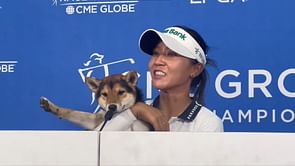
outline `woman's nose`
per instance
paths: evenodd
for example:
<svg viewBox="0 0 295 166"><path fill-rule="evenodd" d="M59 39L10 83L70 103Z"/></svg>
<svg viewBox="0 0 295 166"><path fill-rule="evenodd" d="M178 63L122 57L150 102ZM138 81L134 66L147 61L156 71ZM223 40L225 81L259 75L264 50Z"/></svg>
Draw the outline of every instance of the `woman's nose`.
<svg viewBox="0 0 295 166"><path fill-rule="evenodd" d="M154 58L154 63L158 65L165 64L165 55L161 54L159 55L154 57L155 59Z"/></svg>

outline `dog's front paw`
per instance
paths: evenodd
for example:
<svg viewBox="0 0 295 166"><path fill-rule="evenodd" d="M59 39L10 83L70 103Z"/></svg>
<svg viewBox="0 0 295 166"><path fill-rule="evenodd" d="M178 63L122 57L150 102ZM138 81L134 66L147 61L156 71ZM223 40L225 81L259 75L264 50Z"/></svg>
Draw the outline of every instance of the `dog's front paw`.
<svg viewBox="0 0 295 166"><path fill-rule="evenodd" d="M51 110L52 106L51 108L52 103L46 98L45 97L41 97L40 100L40 107L44 109L44 110L48 112L52 112L52 108Z"/></svg>

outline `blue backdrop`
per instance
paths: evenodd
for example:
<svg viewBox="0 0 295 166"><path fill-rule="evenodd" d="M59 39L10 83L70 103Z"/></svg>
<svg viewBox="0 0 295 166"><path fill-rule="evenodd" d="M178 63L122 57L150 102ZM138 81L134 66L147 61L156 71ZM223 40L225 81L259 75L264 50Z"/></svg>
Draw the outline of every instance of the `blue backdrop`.
<svg viewBox="0 0 295 166"><path fill-rule="evenodd" d="M16 129L49 130L83 130L68 122L61 120L50 114L43 111L39 106L39 97L44 96L61 106L91 112L95 111L97 105L93 103L91 92L83 82L84 76L94 76L100 78L106 75L125 72L129 70L137 70L140 74L139 86L144 92L146 99L152 99L156 97L157 91L151 88L147 67L149 57L143 54L138 47L138 38L143 31L148 28L154 28L160 30L173 25L185 25L195 29L204 37L210 47L208 56L217 62L217 68L209 67L210 81L207 88L206 105L224 121L226 131L291 132L295 132L295 69L293 52L295 40L295 24L293 20L295 13L295 1L291 0L278 1L260 0L112 0L26 0L19 1L12 0L0 0L0 129L5 130Z"/></svg>

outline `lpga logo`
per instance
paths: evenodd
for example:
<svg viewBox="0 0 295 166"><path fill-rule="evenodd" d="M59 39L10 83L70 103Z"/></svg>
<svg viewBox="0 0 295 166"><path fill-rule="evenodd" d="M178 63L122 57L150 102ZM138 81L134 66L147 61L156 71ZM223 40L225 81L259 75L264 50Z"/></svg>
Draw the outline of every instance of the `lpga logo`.
<svg viewBox="0 0 295 166"><path fill-rule="evenodd" d="M240 2L244 3L248 1L249 0L214 0L217 1L219 3L226 4L230 4L238 2ZM204 4L208 3L209 2L206 2L210 0L190 0L190 4Z"/></svg>
<svg viewBox="0 0 295 166"><path fill-rule="evenodd" d="M104 55L97 53L92 53L89 58L89 60L84 63L83 62L83 67L79 69L78 70L79 73L84 83L86 77L91 77L94 75L95 75L94 77L100 78L105 77L110 75L110 66L113 66L119 64L125 63L134 64L135 62L136 61L132 58L129 58L115 61L107 63L103 63L103 61ZM92 93L92 99L91 104L93 104L95 100L95 95L96 94ZM99 105L95 110L95 112L98 111L99 107ZM97 75L101 75L99 74L103 73L103 75L98 77ZM96 72L98 73L93 73Z"/></svg>
<svg viewBox="0 0 295 166"><path fill-rule="evenodd" d="M108 0L104 1L100 0L53 0L52 5L55 6L65 6L65 11L68 15L79 14L87 14L108 13L134 13L135 11L135 5L140 1L136 0L123 0L125 1L117 0Z"/></svg>

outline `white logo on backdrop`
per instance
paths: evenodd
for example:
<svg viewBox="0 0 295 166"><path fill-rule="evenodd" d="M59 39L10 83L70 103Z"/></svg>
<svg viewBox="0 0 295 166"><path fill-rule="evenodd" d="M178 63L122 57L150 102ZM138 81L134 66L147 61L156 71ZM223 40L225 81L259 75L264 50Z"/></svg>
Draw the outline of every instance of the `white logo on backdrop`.
<svg viewBox="0 0 295 166"><path fill-rule="evenodd" d="M55 6L65 6L65 11L68 15L79 14L93 14L102 13L106 14L115 13L134 13L135 11L135 5L140 1L136 0L103 0L105 1L99 0L52 0L52 5Z"/></svg>
<svg viewBox="0 0 295 166"><path fill-rule="evenodd" d="M132 58L128 58L110 62L108 63L103 63L103 61L104 55L97 53L92 53L89 58L90 59L83 63L83 67L79 69L78 70L79 73L83 82L85 82L85 78L88 77L95 77L93 73L94 71L98 70L99 73L103 73L103 77L109 76L110 74L110 66L112 66L118 64L125 63L134 64L135 62L136 61ZM92 93L92 99L91 104L93 104L95 100L95 95L96 94ZM95 112L97 112L99 108L99 105L95 110ZM127 70L126 72L128 72Z"/></svg>
<svg viewBox="0 0 295 166"><path fill-rule="evenodd" d="M248 1L249 0L190 0L190 4L204 4L212 2L215 2L225 4L229 4L241 2L244 3Z"/></svg>
<svg viewBox="0 0 295 166"><path fill-rule="evenodd" d="M15 65L19 62L17 61L0 61L0 73L14 73L15 71Z"/></svg>
<svg viewBox="0 0 295 166"><path fill-rule="evenodd" d="M229 99L233 99L241 97L245 92L249 100L255 98L257 93L263 94L265 98L273 98L273 93L279 91L281 95L287 98L295 98L295 92L294 87L286 83L291 80L295 75L295 68L290 68L281 72L277 77L269 71L265 69L249 69L246 76L241 76L241 73L237 70L230 69L220 72L217 76L215 80L215 88L218 95L224 98ZM287 108L276 108L276 106L281 106L277 104L273 104L274 108L268 108L272 105L263 103L263 105L252 105L247 109L232 109L230 108L226 109L221 117L223 121L227 121L231 123L241 123L246 121L248 123L261 123L269 120L273 123L280 121L287 123L295 122L295 111L293 105L288 105L282 106ZM243 83L241 77L245 77L248 79L247 84ZM271 88L271 84L276 84L277 89ZM242 91L242 86L247 86L246 91ZM264 78L264 81L260 81L256 80L258 78ZM231 81L227 82L226 77L230 77ZM248 104L243 103L241 106L245 107ZM232 89L228 93L229 88ZM217 109L212 111L217 112ZM253 109L257 107L260 109ZM274 103L278 103L275 100Z"/></svg>

